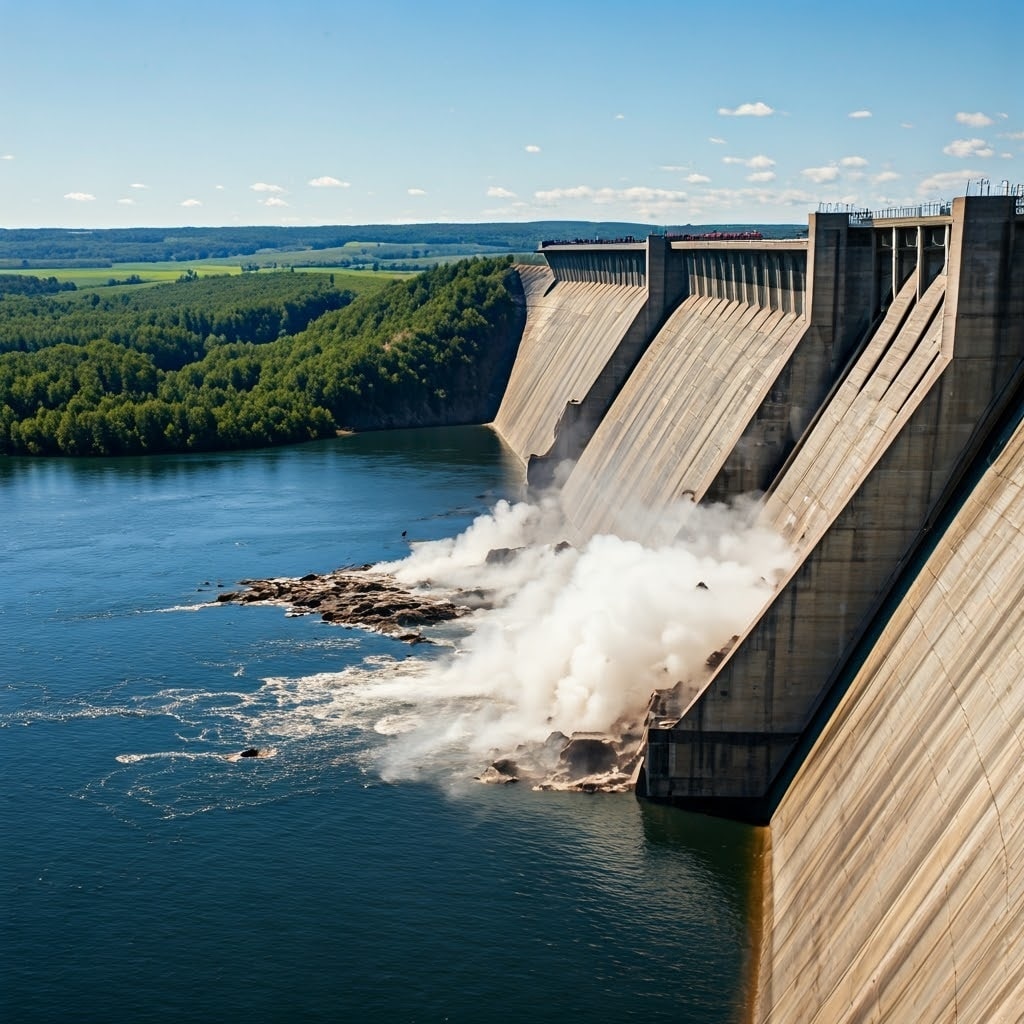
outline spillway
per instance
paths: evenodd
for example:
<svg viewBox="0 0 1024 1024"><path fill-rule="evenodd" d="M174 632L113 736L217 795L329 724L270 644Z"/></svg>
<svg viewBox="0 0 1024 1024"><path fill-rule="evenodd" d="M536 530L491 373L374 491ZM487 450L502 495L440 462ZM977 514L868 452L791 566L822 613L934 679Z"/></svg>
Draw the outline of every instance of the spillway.
<svg viewBox="0 0 1024 1024"><path fill-rule="evenodd" d="M561 500L578 542L598 533L609 533L650 543L671 541L662 528L670 523L664 512L674 501L702 499L806 329L802 316L740 302L697 295L686 299L658 334L605 417L565 483Z"/></svg>
<svg viewBox="0 0 1024 1024"><path fill-rule="evenodd" d="M544 456L555 444L557 428L565 407L584 398L646 304L646 289L634 284L557 280L547 268L529 267L521 270L527 305L527 319L518 355L493 425L513 451L526 463L533 456Z"/></svg>

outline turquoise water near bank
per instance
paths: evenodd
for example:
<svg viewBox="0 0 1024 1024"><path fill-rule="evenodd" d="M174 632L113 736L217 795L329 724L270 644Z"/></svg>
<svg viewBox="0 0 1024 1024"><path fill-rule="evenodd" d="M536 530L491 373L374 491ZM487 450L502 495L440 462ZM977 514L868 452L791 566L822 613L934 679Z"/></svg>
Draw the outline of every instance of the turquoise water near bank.
<svg viewBox="0 0 1024 1024"><path fill-rule="evenodd" d="M359 435L285 450L152 459L0 461L0 652L0 739L4 768L0 812L0 1013L8 1020L223 1020L400 1021L733 1020L746 944L749 830L638 804L629 796L584 796L479 785L433 761L413 780L383 781L378 756L391 741L381 708L362 705L357 681L339 682L338 672L406 657L409 649L391 640L264 608L215 605L216 594L244 577L289 575L402 557L409 541L454 536L501 497L517 495L519 471L486 428ZM253 744L274 749L276 756L232 762L224 757Z"/></svg>

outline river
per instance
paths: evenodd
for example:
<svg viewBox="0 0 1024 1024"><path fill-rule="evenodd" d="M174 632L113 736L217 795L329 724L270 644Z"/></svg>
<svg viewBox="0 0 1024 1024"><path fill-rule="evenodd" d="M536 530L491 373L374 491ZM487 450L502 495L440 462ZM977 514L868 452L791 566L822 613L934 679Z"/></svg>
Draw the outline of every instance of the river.
<svg viewBox="0 0 1024 1024"><path fill-rule="evenodd" d="M740 826L639 804L629 795L579 795L475 783L463 764L443 764L444 746L426 752L415 774L382 770L397 735L387 724L415 712L415 694L367 702L359 682L409 656L410 648L384 637L284 614L281 608L216 604L216 595L242 578L291 575L404 557L411 543L455 536L500 499L517 497L521 471L486 427L357 435L280 450L151 458L0 461L0 652L0 740L5 774L0 806L0 1015L8 1021L328 1021L413 1022L676 1021L711 1024L735 1020L750 935L748 906L754 833ZM251 744L274 756L229 760Z"/></svg>

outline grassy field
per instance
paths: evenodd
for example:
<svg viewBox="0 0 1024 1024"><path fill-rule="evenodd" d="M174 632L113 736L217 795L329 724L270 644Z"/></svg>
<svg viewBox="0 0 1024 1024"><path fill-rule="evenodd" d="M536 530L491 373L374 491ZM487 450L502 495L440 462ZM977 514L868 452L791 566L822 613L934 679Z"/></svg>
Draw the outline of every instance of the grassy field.
<svg viewBox="0 0 1024 1024"><path fill-rule="evenodd" d="M117 263L101 268L34 267L30 269L3 269L0 273L24 275L42 278L53 277L60 281L74 283L79 290L106 289L120 291L176 281L184 274L191 270L201 277L242 274L242 269L236 256L234 263L209 260L185 262ZM378 291L392 280L410 274L385 270L376 271L348 269L326 266L296 268L296 272L333 274L335 285L340 289L349 289L358 294ZM276 270L260 269L259 273L290 272L291 268L279 266ZM137 283L126 284L127 279L139 278Z"/></svg>

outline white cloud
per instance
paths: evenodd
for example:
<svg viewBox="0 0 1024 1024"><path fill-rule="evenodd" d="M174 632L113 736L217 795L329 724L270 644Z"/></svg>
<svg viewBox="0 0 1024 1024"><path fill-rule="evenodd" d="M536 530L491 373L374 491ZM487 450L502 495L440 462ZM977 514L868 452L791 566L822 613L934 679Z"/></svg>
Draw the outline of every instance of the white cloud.
<svg viewBox="0 0 1024 1024"><path fill-rule="evenodd" d="M692 173L687 176L685 180L691 184L701 184L710 182L711 178L705 175L698 173Z"/></svg>
<svg viewBox="0 0 1024 1024"><path fill-rule="evenodd" d="M579 186L538 191L533 194L537 201L543 204L550 204L568 200L589 201L597 205L607 205L618 202L630 204L678 204L687 201L687 193L683 191L636 186L623 189L601 188L581 185Z"/></svg>
<svg viewBox="0 0 1024 1024"><path fill-rule="evenodd" d="M948 155L960 158L979 157L989 157L993 155L994 151L990 145L982 139L973 138L955 140L943 148L943 152Z"/></svg>
<svg viewBox="0 0 1024 1024"><path fill-rule="evenodd" d="M839 159L840 166L845 167L861 168L867 166L869 162L868 160L860 156L849 156Z"/></svg>
<svg viewBox="0 0 1024 1024"><path fill-rule="evenodd" d="M742 188L740 189L717 189L709 190L701 195L702 212L717 210L725 211L748 207L752 205L779 207L805 207L809 209L818 202L819 196L799 189L785 189L780 191L764 188Z"/></svg>
<svg viewBox="0 0 1024 1024"><path fill-rule="evenodd" d="M184 207L189 208L199 207L203 205L201 201L193 198L189 198L181 202L180 206Z"/></svg>
<svg viewBox="0 0 1024 1024"><path fill-rule="evenodd" d="M407 188L407 194L411 196L418 197L427 195L427 193L424 189L418 188Z"/></svg>
<svg viewBox="0 0 1024 1024"><path fill-rule="evenodd" d="M70 192L64 195L65 200L66 199L79 202L86 202L93 201L97 198L92 194L81 192Z"/></svg>
<svg viewBox="0 0 1024 1024"><path fill-rule="evenodd" d="M760 171L747 176L747 180L753 183L765 183L775 180L776 174L771 171Z"/></svg>
<svg viewBox="0 0 1024 1024"><path fill-rule="evenodd" d="M118 204L125 205L135 205L136 201L129 197L117 199Z"/></svg>
<svg viewBox="0 0 1024 1024"><path fill-rule="evenodd" d="M529 153L535 154L541 152L541 148L536 145L530 144L525 146L525 151Z"/></svg>
<svg viewBox="0 0 1024 1024"><path fill-rule="evenodd" d="M849 113L848 117L852 119L865 119L873 117L872 111L865 109L859 109Z"/></svg>
<svg viewBox="0 0 1024 1024"><path fill-rule="evenodd" d="M136 190L143 190L148 188L147 184L141 183L131 183L129 187Z"/></svg>
<svg viewBox="0 0 1024 1024"><path fill-rule="evenodd" d="M251 190L262 193L272 193L279 194L285 192L284 188L278 185L261 182L257 182L250 186Z"/></svg>
<svg viewBox="0 0 1024 1024"><path fill-rule="evenodd" d="M814 167L802 169L800 173L816 184L822 184L834 181L839 177L839 169L835 166L826 166L822 167Z"/></svg>
<svg viewBox="0 0 1024 1024"><path fill-rule="evenodd" d="M911 129L915 126L910 122L901 122L900 127L904 129Z"/></svg>
<svg viewBox="0 0 1024 1024"><path fill-rule="evenodd" d="M508 199L516 198L516 193L499 186L492 186L487 189L486 195L491 198Z"/></svg>
<svg viewBox="0 0 1024 1024"><path fill-rule="evenodd" d="M621 113L617 113L614 117L615 120L623 120L625 119L625 115Z"/></svg>
<svg viewBox="0 0 1024 1024"><path fill-rule="evenodd" d="M221 184L218 184L214 186L215 190L223 191L225 188L225 186Z"/></svg>
<svg viewBox="0 0 1024 1024"><path fill-rule="evenodd" d="M15 158L13 154L3 154L0 158L5 161L13 161Z"/></svg>
<svg viewBox="0 0 1024 1024"><path fill-rule="evenodd" d="M1017 131L1019 132L1000 133L998 137L1018 141L1024 140L1024 131Z"/></svg>
<svg viewBox="0 0 1024 1024"><path fill-rule="evenodd" d="M871 180L875 184L880 184L901 179L901 175L892 171L883 171L878 174L873 176Z"/></svg>
<svg viewBox="0 0 1024 1024"><path fill-rule="evenodd" d="M320 188L349 188L351 183L329 176L321 176L311 179L308 183L310 186Z"/></svg>
<svg viewBox="0 0 1024 1024"><path fill-rule="evenodd" d="M959 112L955 115L955 119L958 123L974 127L985 127L994 123L993 119L981 112Z"/></svg>
<svg viewBox="0 0 1024 1024"><path fill-rule="evenodd" d="M556 188L534 192L533 198L536 206L564 206L570 203L579 203L606 209L614 207L622 211L618 216L663 222L680 217L682 209L690 210L688 195L685 191L641 186L620 188L580 186Z"/></svg>
<svg viewBox="0 0 1024 1024"><path fill-rule="evenodd" d="M288 207L288 202L276 196L271 196L263 200L259 200L258 202L267 207Z"/></svg>
<svg viewBox="0 0 1024 1024"><path fill-rule="evenodd" d="M718 107L718 113L723 116L747 116L760 117L769 116L775 113L775 109L759 101L755 103L744 103L734 108Z"/></svg>
<svg viewBox="0 0 1024 1024"><path fill-rule="evenodd" d="M749 158L743 158L732 156L727 156L722 158L723 163L734 165L742 165L754 170L765 170L774 166L776 162L772 159L762 154Z"/></svg>
<svg viewBox="0 0 1024 1024"><path fill-rule="evenodd" d="M716 145L726 145L726 139L719 137L713 136L708 138L709 142Z"/></svg>
<svg viewBox="0 0 1024 1024"><path fill-rule="evenodd" d="M983 172L975 170L961 170L937 173L923 180L918 187L918 191L923 194L946 193L954 191L958 194L962 193L970 179L986 177Z"/></svg>

